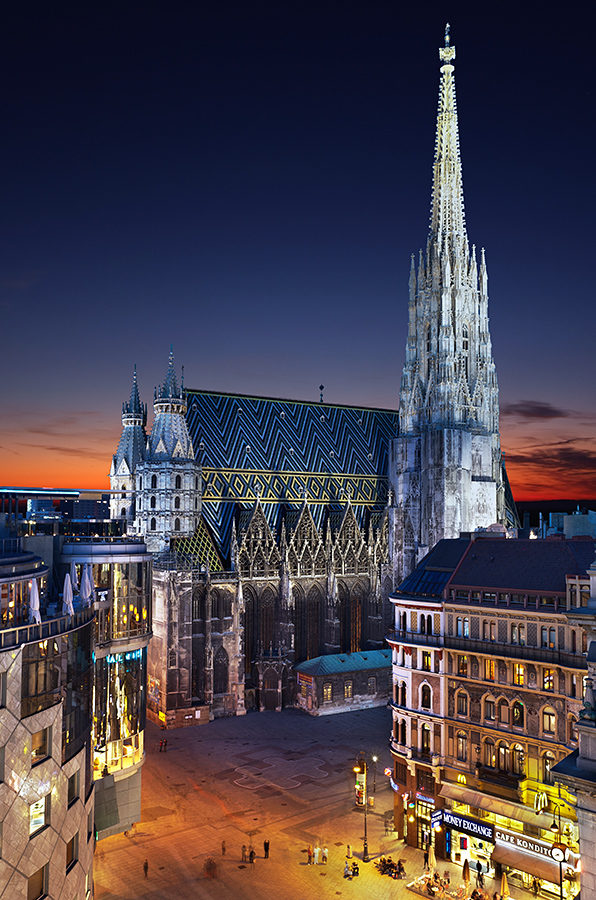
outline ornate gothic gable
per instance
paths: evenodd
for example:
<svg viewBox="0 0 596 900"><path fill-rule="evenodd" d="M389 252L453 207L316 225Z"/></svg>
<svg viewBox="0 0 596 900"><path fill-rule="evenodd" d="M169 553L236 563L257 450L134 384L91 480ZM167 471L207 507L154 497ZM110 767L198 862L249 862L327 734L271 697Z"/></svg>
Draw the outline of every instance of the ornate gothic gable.
<svg viewBox="0 0 596 900"><path fill-rule="evenodd" d="M280 573L281 555L260 502L257 498L257 500L248 527L241 535L241 542L239 552L239 569L242 577L278 577Z"/></svg>

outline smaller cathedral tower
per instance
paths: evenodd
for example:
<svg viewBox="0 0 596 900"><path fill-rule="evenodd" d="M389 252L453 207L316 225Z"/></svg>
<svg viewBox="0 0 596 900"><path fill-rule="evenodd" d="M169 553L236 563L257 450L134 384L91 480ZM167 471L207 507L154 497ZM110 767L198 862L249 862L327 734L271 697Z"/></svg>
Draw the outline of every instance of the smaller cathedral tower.
<svg viewBox="0 0 596 900"><path fill-rule="evenodd" d="M144 536L148 549L152 552L161 552L169 548L170 538L188 536L194 533L200 514L201 482L200 466L196 460L185 417L187 406L183 383L179 387L175 372L173 351L170 351L167 373L164 381L154 392L154 419L143 460L137 465L135 481L137 501L137 531Z"/></svg>
<svg viewBox="0 0 596 900"><path fill-rule="evenodd" d="M128 531L134 524L136 507L135 498L135 474L138 463L143 460L145 453L146 437L145 428L147 420L147 406L140 402L137 379L136 364L133 373L133 379L129 401L122 405L122 432L116 454L113 456L110 471L111 498L110 503L110 515L112 519L126 519Z"/></svg>

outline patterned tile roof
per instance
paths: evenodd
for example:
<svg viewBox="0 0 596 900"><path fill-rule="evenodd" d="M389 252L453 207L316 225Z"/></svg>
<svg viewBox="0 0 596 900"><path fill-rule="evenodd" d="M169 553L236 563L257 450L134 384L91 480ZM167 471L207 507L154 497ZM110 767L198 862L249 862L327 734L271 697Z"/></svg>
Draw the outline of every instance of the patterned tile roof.
<svg viewBox="0 0 596 900"><path fill-rule="evenodd" d="M306 495L318 528L331 508L343 507L349 498L361 523L369 511L383 509L387 496L387 463L389 442L397 430L397 413L392 410L335 405L204 391L189 390L187 394L187 421L197 460L202 464L204 481L203 513L225 556L228 552L234 507L252 508L258 495L271 527L275 529L279 522L281 504L301 506Z"/></svg>

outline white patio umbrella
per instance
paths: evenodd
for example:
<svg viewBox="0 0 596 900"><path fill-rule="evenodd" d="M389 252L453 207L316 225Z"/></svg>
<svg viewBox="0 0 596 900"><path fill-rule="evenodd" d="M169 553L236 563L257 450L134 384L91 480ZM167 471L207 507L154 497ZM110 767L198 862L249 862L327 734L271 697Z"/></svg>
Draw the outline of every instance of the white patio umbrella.
<svg viewBox="0 0 596 900"><path fill-rule="evenodd" d="M89 581L87 567L85 566L82 573L80 589L80 596L85 606L87 606L90 604L92 593L92 586Z"/></svg>
<svg viewBox="0 0 596 900"><path fill-rule="evenodd" d="M86 563L84 569L87 576L87 580L90 592L90 599L95 601L95 587L93 577L93 572L91 563Z"/></svg>
<svg viewBox="0 0 596 900"><path fill-rule="evenodd" d="M40 605L39 591L38 586L37 579L33 578L31 586L29 607L30 611L30 623L41 624Z"/></svg>
<svg viewBox="0 0 596 900"><path fill-rule="evenodd" d="M437 866L437 862L436 858L435 849L432 844L429 849L429 867L431 871L435 870Z"/></svg>
<svg viewBox="0 0 596 900"><path fill-rule="evenodd" d="M79 588L76 565L74 561L72 561L70 567L70 577L72 585L73 591L77 591Z"/></svg>
<svg viewBox="0 0 596 900"><path fill-rule="evenodd" d="M69 572L67 572L65 576L63 592L63 596L62 611L63 615L74 615L73 600L73 594L72 585Z"/></svg>

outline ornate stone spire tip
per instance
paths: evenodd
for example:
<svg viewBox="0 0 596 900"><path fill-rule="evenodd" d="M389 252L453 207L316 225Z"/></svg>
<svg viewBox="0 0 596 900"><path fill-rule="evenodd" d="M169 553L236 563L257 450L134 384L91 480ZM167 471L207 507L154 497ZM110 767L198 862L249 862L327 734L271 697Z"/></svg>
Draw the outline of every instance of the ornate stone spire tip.
<svg viewBox="0 0 596 900"><path fill-rule="evenodd" d="M449 63L455 58L455 47L452 47L450 43L450 24L446 22L445 31L445 46L439 49L439 57L442 62Z"/></svg>

